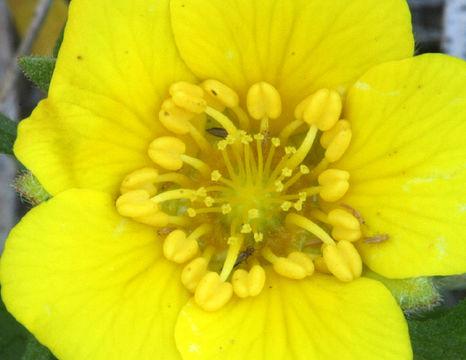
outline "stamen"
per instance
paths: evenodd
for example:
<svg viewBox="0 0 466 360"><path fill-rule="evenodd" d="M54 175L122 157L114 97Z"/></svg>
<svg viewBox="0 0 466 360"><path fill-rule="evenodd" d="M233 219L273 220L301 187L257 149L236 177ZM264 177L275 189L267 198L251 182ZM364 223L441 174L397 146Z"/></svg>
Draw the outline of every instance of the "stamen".
<svg viewBox="0 0 466 360"><path fill-rule="evenodd" d="M182 174L173 172L168 172L170 173L165 173L157 176L154 181L154 183L161 183L172 182L177 184L183 187L188 187L192 185L192 183L190 179L186 176Z"/></svg>
<svg viewBox="0 0 466 360"><path fill-rule="evenodd" d="M226 281L234 267L237 258L242 246L243 242L243 236L238 234L230 237L228 241L229 247L225 261L222 270L220 274L220 278L222 281Z"/></svg>
<svg viewBox="0 0 466 360"><path fill-rule="evenodd" d="M335 162L341 158L349 146L352 138L352 133L350 129L344 129L339 132L332 140L329 145L325 153L325 159L331 163Z"/></svg>
<svg viewBox="0 0 466 360"><path fill-rule="evenodd" d="M194 293L201 279L207 272L208 265L212 256L215 251L215 247L209 246L205 250L202 256L194 259L183 268L181 275L181 281L186 288L191 292Z"/></svg>
<svg viewBox="0 0 466 360"><path fill-rule="evenodd" d="M183 165L183 161L180 156L185 153L186 147L183 141L175 137L163 136L164 137L159 137L152 141L149 146L148 153L149 157L157 164L163 168L168 170L175 171L180 169Z"/></svg>
<svg viewBox="0 0 466 360"><path fill-rule="evenodd" d="M204 177L208 178L212 170L210 168L206 163L197 158L196 158L183 154L180 155L180 160L184 162L194 168L201 173Z"/></svg>
<svg viewBox="0 0 466 360"><path fill-rule="evenodd" d="M163 252L165 257L169 260L179 264L184 263L191 259L195 257L198 252L199 248L198 243L196 239L192 237L187 237L185 232L181 230L177 229L168 234L164 241L163 246Z"/></svg>
<svg viewBox="0 0 466 360"><path fill-rule="evenodd" d="M333 202L338 200L345 195L349 187L349 174L347 171L335 169L328 169L321 173L318 178L318 182L322 187L320 194L321 198L326 201Z"/></svg>
<svg viewBox="0 0 466 360"><path fill-rule="evenodd" d="M296 214L292 213L287 215L284 223L288 226L294 225L303 229L318 237L320 239L327 244L335 244L334 240L320 227L316 224L303 216Z"/></svg>
<svg viewBox="0 0 466 360"><path fill-rule="evenodd" d="M347 211L339 208L333 210L328 213L328 223L333 227L332 231L332 235L334 239L339 240L346 240L352 242L356 241L360 239L362 235L360 227L360 223L358 219L353 215Z"/></svg>
<svg viewBox="0 0 466 360"><path fill-rule="evenodd" d="M149 195L151 196L157 192L157 188L154 184L159 176L158 171L153 168L142 168L134 171L125 177L121 184L120 189L121 194L123 194L130 191L139 189L148 191Z"/></svg>
<svg viewBox="0 0 466 360"><path fill-rule="evenodd" d="M149 191L142 189L137 190L132 190L127 192L123 194L117 199L116 204L116 208L120 215L128 217L135 217L148 216L156 213L160 210L159 206L155 203L151 201Z"/></svg>
<svg viewBox="0 0 466 360"><path fill-rule="evenodd" d="M215 311L223 307L231 298L233 294L233 288L231 283L222 281L218 273L214 272L209 272L200 280L195 292L194 299L198 306L199 306L206 311Z"/></svg>
<svg viewBox="0 0 466 360"><path fill-rule="evenodd" d="M232 121L226 116L220 112L208 106L205 109L205 113L210 116L218 122L230 135L234 135L236 134L238 130Z"/></svg>
<svg viewBox="0 0 466 360"><path fill-rule="evenodd" d="M201 84L202 88L213 97L223 104L225 106L229 108L234 109L238 107L239 102L239 98L235 91L229 87L222 83L216 80L209 79L205 81Z"/></svg>
<svg viewBox="0 0 466 360"><path fill-rule="evenodd" d="M170 200L181 199L191 199L192 201L196 198L198 194L197 191L190 189L185 189L181 189L171 190L160 193L150 199L155 204L163 202Z"/></svg>
<svg viewBox="0 0 466 360"><path fill-rule="evenodd" d="M266 82L260 82L251 86L247 95L247 105L248 111L252 118L263 122L269 119L277 119L281 114L282 108L280 95L275 87ZM261 123L261 133L267 128Z"/></svg>
<svg viewBox="0 0 466 360"><path fill-rule="evenodd" d="M339 119L342 108L342 103L341 98L336 91L325 89L320 89L314 93L308 101L303 111L303 120L310 125L315 124L320 130L325 131L331 129Z"/></svg>
<svg viewBox="0 0 466 360"><path fill-rule="evenodd" d="M344 240L332 245L324 244L322 246L322 252L325 263L331 273L341 281L348 282L360 277L362 272L362 261L360 256L353 244Z"/></svg>
<svg viewBox="0 0 466 360"><path fill-rule="evenodd" d="M252 297L259 295L263 288L265 284L266 276L265 272L262 266L256 264L251 267L249 272L243 269L236 270L232 277L232 283L233 289L236 295L241 298Z"/></svg>
<svg viewBox="0 0 466 360"><path fill-rule="evenodd" d="M279 135L279 137L282 143L285 144L287 143L289 137L298 129L304 124L304 121L303 121L299 119L291 122L282 129Z"/></svg>
<svg viewBox="0 0 466 360"><path fill-rule="evenodd" d="M307 133L300 146L294 155L287 161L286 166L293 169L297 166L302 162L309 152L314 142L317 132L317 127L313 124L309 129Z"/></svg>
<svg viewBox="0 0 466 360"><path fill-rule="evenodd" d="M308 276L312 275L314 271L314 265L312 261L308 255L302 252L294 251L289 254L286 258L282 257L278 257L273 253L269 247L264 247L261 252L265 259L272 263L274 269L278 274L288 278L295 279L303 279Z"/></svg>

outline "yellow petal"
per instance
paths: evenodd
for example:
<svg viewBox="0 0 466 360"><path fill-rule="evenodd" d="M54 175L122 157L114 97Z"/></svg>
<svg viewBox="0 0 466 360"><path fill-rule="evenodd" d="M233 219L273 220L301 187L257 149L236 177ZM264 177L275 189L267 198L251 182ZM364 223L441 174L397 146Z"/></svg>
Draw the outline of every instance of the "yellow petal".
<svg viewBox="0 0 466 360"><path fill-rule="evenodd" d="M75 0L71 5L63 43L59 55L48 98L40 104L29 118L20 124L15 153L22 163L32 170L49 193L54 194L71 187L91 188L116 194L119 184L124 176L131 171L152 164L146 154L148 144L162 128L157 118L161 100L168 92L168 88L171 83L180 79L191 80L192 76L180 59L172 39L168 15L168 0L146 0L135 2L123 0Z"/></svg>
<svg viewBox="0 0 466 360"><path fill-rule="evenodd" d="M13 230L8 238L0 264L0 281L2 285L2 297L9 311L60 359L80 360L93 359L120 359L125 360L156 359L181 359L175 347L173 334L176 317L187 300L188 294L179 281L181 269L166 261L162 254L161 243L153 229L123 218L115 210L114 201L106 194L89 190L68 190L30 211Z"/></svg>
<svg viewBox="0 0 466 360"><path fill-rule="evenodd" d="M340 201L353 207L364 216L367 226L365 236L388 235L389 239L379 243L361 243L359 247L363 260L370 268L386 277L401 278L429 275L448 275L466 272L466 243L463 238L466 231L466 147L465 143L466 127L466 62L443 55L428 54L406 60L384 64L371 70L361 78L349 92L345 108L345 117L352 123L353 139L349 149L335 167L346 170L351 174L350 186L347 195Z"/></svg>
<svg viewBox="0 0 466 360"><path fill-rule="evenodd" d="M242 299L234 298L221 309L215 312L206 312L197 307L192 300L183 308L177 322L175 332L176 344L184 360L198 359L207 360L238 360L242 359L267 360L304 360L315 359L324 360L347 359L370 360L376 359L393 360L411 359L411 351L406 323L402 313L388 290L379 282L363 278L344 284L330 276L317 274L305 280L290 280L277 275L269 268L265 287L259 296Z"/></svg>
<svg viewBox="0 0 466 360"><path fill-rule="evenodd" d="M193 72L202 79L214 78L223 82L242 94L243 102L249 87L256 82L265 81L275 86L284 98L284 106L294 106L306 96L321 88L345 89L373 65L386 61L404 58L412 55L413 51L410 16L406 2L401 0L334 0L330 1L314 0L239 0L235 1L215 0L172 0L171 5L171 15L175 38L182 57ZM289 108L285 115L290 115L293 109Z"/></svg>

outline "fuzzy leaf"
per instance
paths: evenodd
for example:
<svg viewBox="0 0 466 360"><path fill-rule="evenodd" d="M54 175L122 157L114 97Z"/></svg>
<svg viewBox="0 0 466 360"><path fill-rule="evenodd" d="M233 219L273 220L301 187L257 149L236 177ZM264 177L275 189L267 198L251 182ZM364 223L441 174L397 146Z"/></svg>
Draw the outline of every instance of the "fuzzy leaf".
<svg viewBox="0 0 466 360"><path fill-rule="evenodd" d="M51 360L55 358L49 350L48 348L47 348L37 341L35 337L31 334L28 339L26 346L25 351L21 359L22 360Z"/></svg>
<svg viewBox="0 0 466 360"><path fill-rule="evenodd" d="M408 320L409 329L410 333L414 356L414 360L457 360L466 359L465 351L466 347L466 300L455 307L451 308L440 308L430 313L426 313L420 318Z"/></svg>
<svg viewBox="0 0 466 360"><path fill-rule="evenodd" d="M24 352L26 342L28 338L28 331L14 319L14 318L6 309L0 298L0 359L5 360L18 360Z"/></svg>
<svg viewBox="0 0 466 360"><path fill-rule="evenodd" d="M55 66L56 60L54 57L30 56L24 56L18 59L20 65L29 79L33 82L42 90L47 93L49 88L50 83Z"/></svg>
<svg viewBox="0 0 466 360"><path fill-rule="evenodd" d="M17 123L0 113L0 153L3 153L13 155L13 145L16 138L17 132Z"/></svg>

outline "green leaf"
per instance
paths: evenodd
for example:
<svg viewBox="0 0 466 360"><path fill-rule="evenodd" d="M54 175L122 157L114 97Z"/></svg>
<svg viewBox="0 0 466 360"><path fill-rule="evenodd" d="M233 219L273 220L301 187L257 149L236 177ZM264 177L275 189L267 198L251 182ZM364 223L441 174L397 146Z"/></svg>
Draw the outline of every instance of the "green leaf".
<svg viewBox="0 0 466 360"><path fill-rule="evenodd" d="M0 359L5 360L19 360L24 352L26 343L29 335L28 331L14 319L14 318L6 309L0 298Z"/></svg>
<svg viewBox="0 0 466 360"><path fill-rule="evenodd" d="M426 313L420 318L408 320L409 329L415 360L457 360L466 359L466 300L455 307L449 308L440 308L430 313Z"/></svg>
<svg viewBox="0 0 466 360"><path fill-rule="evenodd" d="M55 66L56 58L52 57L34 56L24 56L19 58L19 63L28 78L32 81L42 90L47 93L49 88L50 83Z"/></svg>
<svg viewBox="0 0 466 360"><path fill-rule="evenodd" d="M37 341L35 337L31 334L26 344L25 352L21 358L21 360L51 360L55 358L49 350L48 348L47 348Z"/></svg>
<svg viewBox="0 0 466 360"><path fill-rule="evenodd" d="M440 304L441 297L433 283L431 278L427 277L421 277L405 279L389 279L367 269L365 269L364 276L380 281L389 289L399 305L407 315L415 314L421 311L431 310L434 307Z"/></svg>
<svg viewBox="0 0 466 360"><path fill-rule="evenodd" d="M17 135L17 123L0 113L0 152L3 153L13 155L13 145Z"/></svg>

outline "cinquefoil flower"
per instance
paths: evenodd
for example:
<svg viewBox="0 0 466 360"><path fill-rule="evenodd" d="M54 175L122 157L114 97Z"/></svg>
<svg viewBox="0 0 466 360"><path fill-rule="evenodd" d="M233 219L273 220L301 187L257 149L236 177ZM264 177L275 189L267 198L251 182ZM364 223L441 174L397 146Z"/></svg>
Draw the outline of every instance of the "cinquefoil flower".
<svg viewBox="0 0 466 360"><path fill-rule="evenodd" d="M408 359L412 357L406 323L393 297L381 283L361 276L363 264L387 278L458 274L465 271L465 200L466 65L460 60L441 55L427 55L411 58L414 49L407 3L400 0L170 0L73 0L64 40L48 96L20 126L15 151L19 159L33 171L53 198L32 210L11 232L1 263L2 296L9 310L61 359Z"/></svg>

